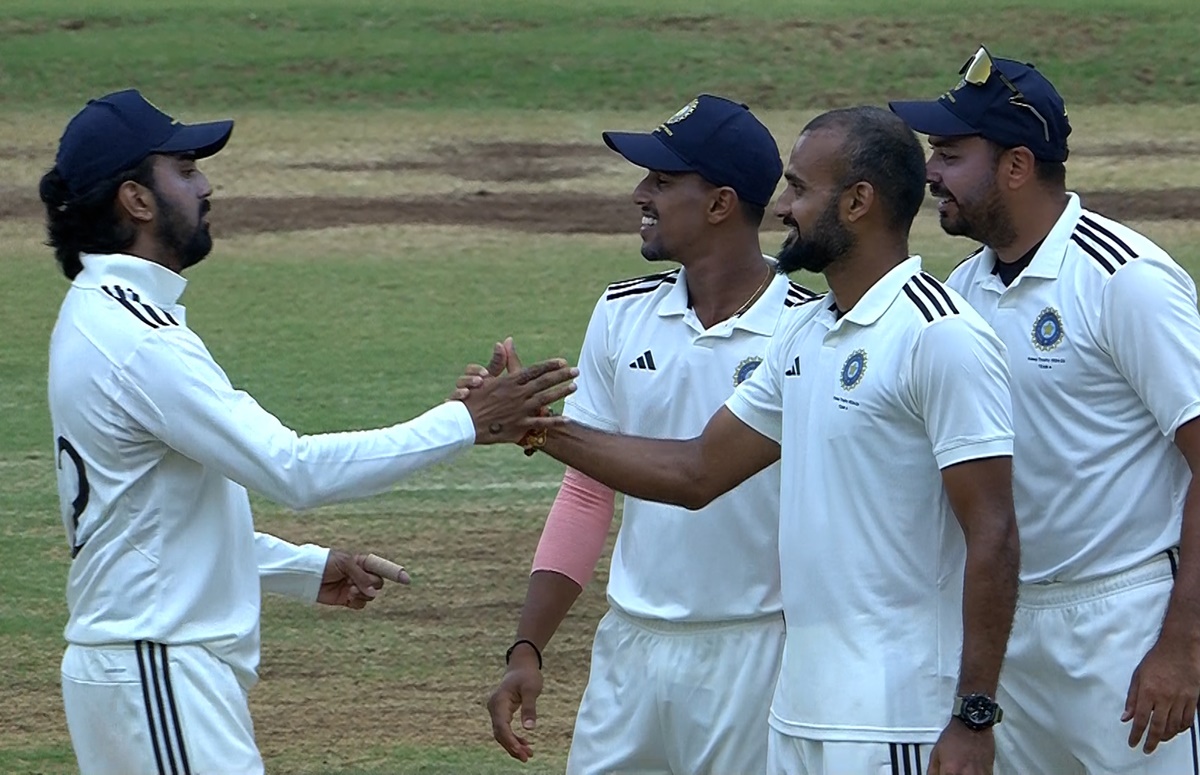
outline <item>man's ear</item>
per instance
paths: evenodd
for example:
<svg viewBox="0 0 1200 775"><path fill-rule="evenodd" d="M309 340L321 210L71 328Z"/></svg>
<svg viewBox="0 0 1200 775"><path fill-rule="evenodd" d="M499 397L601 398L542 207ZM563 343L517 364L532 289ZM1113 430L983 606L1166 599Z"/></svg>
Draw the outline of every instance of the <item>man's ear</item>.
<svg viewBox="0 0 1200 775"><path fill-rule="evenodd" d="M853 223L867 215L873 207L875 195L874 187L866 181L860 181L848 187L842 194L840 203L843 216L848 222Z"/></svg>
<svg viewBox="0 0 1200 775"><path fill-rule="evenodd" d="M147 187L134 181L130 180L122 183L117 190L116 202L119 212L123 212L136 223L147 223L153 221L156 214L157 203L153 192Z"/></svg>
<svg viewBox="0 0 1200 775"><path fill-rule="evenodd" d="M729 187L719 187L714 190L708 213L708 223L717 224L736 214L739 204L739 199L735 191Z"/></svg>
<svg viewBox="0 0 1200 775"><path fill-rule="evenodd" d="M1036 159L1030 150L1022 145L1014 148L1006 149L1000 156L997 166L997 177L1009 189L1018 189L1035 180L1036 176Z"/></svg>

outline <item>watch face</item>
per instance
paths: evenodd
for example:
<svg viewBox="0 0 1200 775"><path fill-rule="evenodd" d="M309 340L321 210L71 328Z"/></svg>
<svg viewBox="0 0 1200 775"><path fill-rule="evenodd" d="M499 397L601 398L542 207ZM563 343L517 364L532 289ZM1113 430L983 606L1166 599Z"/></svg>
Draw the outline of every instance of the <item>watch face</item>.
<svg viewBox="0 0 1200 775"><path fill-rule="evenodd" d="M965 720L974 724L985 725L993 721L995 714L996 704L985 696L974 696L966 699L962 708L962 715Z"/></svg>

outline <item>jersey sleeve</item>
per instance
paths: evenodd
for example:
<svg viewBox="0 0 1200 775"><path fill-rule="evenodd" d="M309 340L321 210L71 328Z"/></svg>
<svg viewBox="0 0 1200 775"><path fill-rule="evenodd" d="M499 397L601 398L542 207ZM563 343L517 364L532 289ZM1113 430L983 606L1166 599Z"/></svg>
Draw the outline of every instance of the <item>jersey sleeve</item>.
<svg viewBox="0 0 1200 775"><path fill-rule="evenodd" d="M786 353L790 352L791 337L781 330L777 330L768 347L764 362L757 367L748 379L740 383L725 403L725 407L755 432L778 443L782 443L783 429L783 373L786 367Z"/></svg>
<svg viewBox="0 0 1200 775"><path fill-rule="evenodd" d="M1116 366L1151 413L1165 437L1172 438L1180 426L1200 415L1200 316L1195 285L1185 271L1173 262L1145 256L1130 262L1118 270L1107 282L1102 299L1100 329L1101 338Z"/></svg>
<svg viewBox="0 0 1200 775"><path fill-rule="evenodd" d="M310 544L298 546L268 534L256 532L255 537L255 553L262 591L296 598L310 603L315 601L319 591L330 549Z"/></svg>
<svg viewBox="0 0 1200 775"><path fill-rule="evenodd" d="M406 423L374 430L299 436L244 392L234 389L199 339L189 332L181 331L146 339L116 372L120 404L142 428L176 451L277 502L298 509L379 493L421 468L447 460L474 443L474 428L469 412L461 402L446 402Z"/></svg>
<svg viewBox="0 0 1200 775"><path fill-rule="evenodd" d="M996 336L981 323L975 325L959 315L938 320L921 331L912 355L909 389L917 414L922 417L939 469L974 459L1013 455L1013 429L1009 371L1004 346Z"/></svg>
<svg viewBox="0 0 1200 775"><path fill-rule="evenodd" d="M619 431L619 420L615 399L615 361L610 338L613 332L608 320L608 308L603 297L595 306L585 334L578 363L579 375L575 380L576 391L567 398L564 404L564 415L584 425L609 432Z"/></svg>

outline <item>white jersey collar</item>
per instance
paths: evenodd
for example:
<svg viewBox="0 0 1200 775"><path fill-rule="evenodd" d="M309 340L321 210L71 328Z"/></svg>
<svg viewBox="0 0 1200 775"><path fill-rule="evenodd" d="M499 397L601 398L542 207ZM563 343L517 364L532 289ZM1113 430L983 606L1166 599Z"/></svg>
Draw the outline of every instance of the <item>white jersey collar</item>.
<svg viewBox="0 0 1200 775"><path fill-rule="evenodd" d="M789 288L789 280L784 274L774 277L768 287L752 306L740 315L730 320L730 327L768 336L774 332ZM657 313L660 317L685 316L689 310L689 295L686 278L686 268L680 267L676 280L673 286L658 304ZM776 260L764 254L764 258L774 265Z"/></svg>
<svg viewBox="0 0 1200 775"><path fill-rule="evenodd" d="M1017 278L1014 284L1019 283L1022 277L1033 277L1045 279L1057 279L1071 237L1082 214L1082 207L1078 195L1068 191L1068 204L1038 249L1033 259ZM981 284L991 277L997 260L996 254L992 248L986 246L980 254L981 266L974 279L974 284Z"/></svg>
<svg viewBox="0 0 1200 775"><path fill-rule="evenodd" d="M877 322L898 297L904 286L912 276L921 271L921 259L919 255L913 255L897 265L875 283L842 318L839 323L846 321L862 326L869 326ZM831 293L831 304L835 301Z"/></svg>
<svg viewBox="0 0 1200 775"><path fill-rule="evenodd" d="M85 254L80 255L84 269L75 277L73 285L83 288L90 287L99 288L112 283L127 285L136 290L148 301L160 306L174 306L187 286L187 280L175 272L149 260L125 254Z"/></svg>
<svg viewBox="0 0 1200 775"><path fill-rule="evenodd" d="M658 304L657 312L660 317L681 316L686 314L689 308L689 294L686 279L686 270L680 266L673 286Z"/></svg>

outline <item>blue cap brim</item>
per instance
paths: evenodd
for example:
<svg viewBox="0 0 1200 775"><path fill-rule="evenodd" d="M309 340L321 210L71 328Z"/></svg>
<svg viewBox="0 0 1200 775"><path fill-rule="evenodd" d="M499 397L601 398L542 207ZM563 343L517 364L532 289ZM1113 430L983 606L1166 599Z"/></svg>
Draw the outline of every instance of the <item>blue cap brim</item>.
<svg viewBox="0 0 1200 775"><path fill-rule="evenodd" d="M889 108L903 120L915 131L927 135L951 137L981 134L981 130L968 124L953 113L940 101L899 101L889 102Z"/></svg>
<svg viewBox="0 0 1200 775"><path fill-rule="evenodd" d="M165 141L152 150L156 153L193 153L198 160L217 154L226 144L232 133L234 123L231 119L210 122L191 124L180 124L176 126L176 131Z"/></svg>
<svg viewBox="0 0 1200 775"><path fill-rule="evenodd" d="M602 136L608 147L620 154L631 163L642 168L664 172L693 172L694 167L670 149L655 134L622 132L603 132Z"/></svg>

